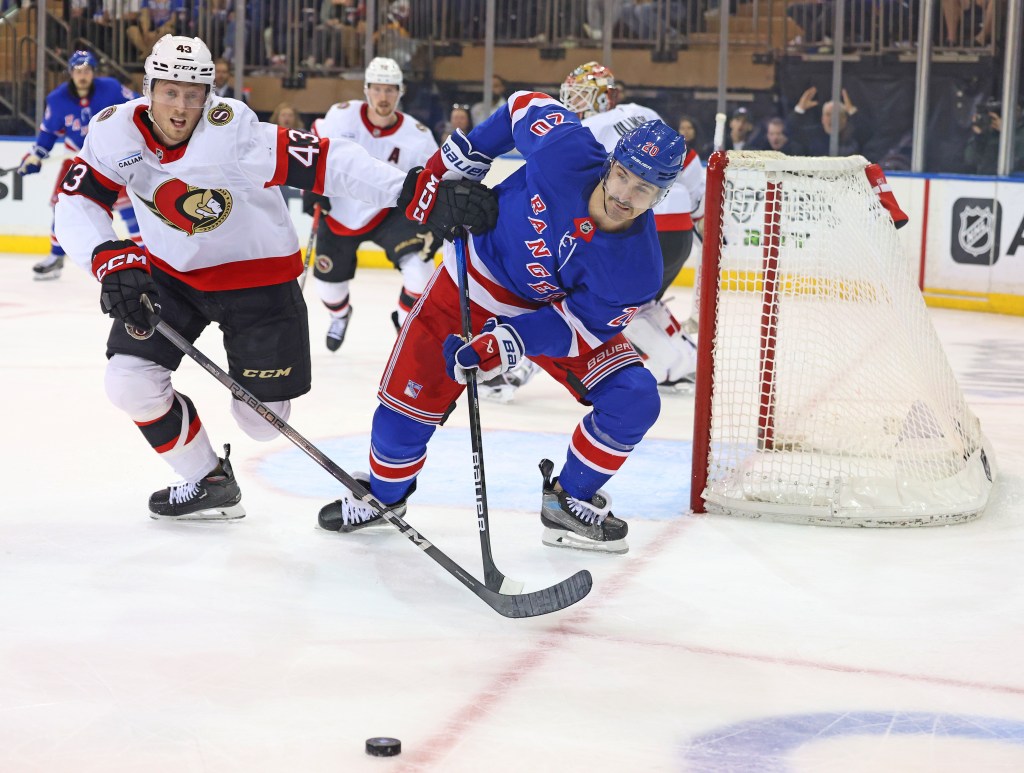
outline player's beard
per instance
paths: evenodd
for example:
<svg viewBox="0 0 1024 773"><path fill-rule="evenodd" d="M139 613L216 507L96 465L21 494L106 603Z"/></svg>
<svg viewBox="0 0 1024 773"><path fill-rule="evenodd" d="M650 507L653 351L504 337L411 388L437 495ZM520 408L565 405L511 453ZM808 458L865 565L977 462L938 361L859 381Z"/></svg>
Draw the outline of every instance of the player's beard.
<svg viewBox="0 0 1024 773"><path fill-rule="evenodd" d="M373 106L374 112L381 118L392 122L395 118L395 105L388 103L375 103Z"/></svg>

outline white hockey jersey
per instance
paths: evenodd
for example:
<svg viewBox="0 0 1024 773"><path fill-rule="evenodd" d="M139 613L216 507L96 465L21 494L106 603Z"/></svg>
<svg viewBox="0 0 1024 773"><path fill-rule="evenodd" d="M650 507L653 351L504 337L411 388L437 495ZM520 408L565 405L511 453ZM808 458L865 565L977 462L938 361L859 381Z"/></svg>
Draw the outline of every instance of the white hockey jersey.
<svg viewBox="0 0 1024 773"><path fill-rule="evenodd" d="M692 230L693 218L701 216L705 185L705 172L694 149L688 147L682 171L666 197L654 209L656 225L659 231ZM649 121L660 119L659 113L651 109L634 103L625 103L603 113L598 113L582 120L583 125L589 128L601 144L610 152L625 133Z"/></svg>
<svg viewBox="0 0 1024 773"><path fill-rule="evenodd" d="M302 262L298 239L282 195L271 187L285 184L329 195L359 200L376 209L395 206L406 176L396 167L376 161L355 143L317 138L314 134L260 122L253 111L239 100L223 99L207 109L188 142L168 149L154 136L145 98L102 110L91 122L85 144L63 181L55 212L56 237L75 262L89 270L95 246L115 238L110 212L120 186L126 186L138 217L140 230L153 264L193 287L207 291L263 286L292 280L302 272Z"/></svg>
<svg viewBox="0 0 1024 773"><path fill-rule="evenodd" d="M407 172L414 167L425 165L428 159L438 150L438 146L429 130L410 116L400 111L396 111L397 123L385 129L374 126L368 119L369 105L362 101L354 100L333 105L323 118L315 120L311 129L317 136L325 138L339 137L360 144L372 157L390 164L403 172ZM343 196L331 196L330 202L331 209L325 219L333 232L342 235L357 235L372 230L384 217L387 211L368 203Z"/></svg>

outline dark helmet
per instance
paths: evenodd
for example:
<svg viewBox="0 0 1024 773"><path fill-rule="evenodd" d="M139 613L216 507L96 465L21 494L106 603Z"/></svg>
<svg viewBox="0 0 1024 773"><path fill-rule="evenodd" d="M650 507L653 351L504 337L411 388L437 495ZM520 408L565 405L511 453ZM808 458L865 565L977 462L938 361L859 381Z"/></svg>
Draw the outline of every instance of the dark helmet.
<svg viewBox="0 0 1024 773"><path fill-rule="evenodd" d="M98 62L95 56L90 52L86 50L77 50L69 57L68 64L68 73L81 66L87 66L95 71L98 66Z"/></svg>
<svg viewBox="0 0 1024 773"><path fill-rule="evenodd" d="M646 181L666 191L671 186L682 169L687 150L685 139L677 132L660 120L651 120L623 135L618 142L612 152L611 157L629 171Z"/></svg>

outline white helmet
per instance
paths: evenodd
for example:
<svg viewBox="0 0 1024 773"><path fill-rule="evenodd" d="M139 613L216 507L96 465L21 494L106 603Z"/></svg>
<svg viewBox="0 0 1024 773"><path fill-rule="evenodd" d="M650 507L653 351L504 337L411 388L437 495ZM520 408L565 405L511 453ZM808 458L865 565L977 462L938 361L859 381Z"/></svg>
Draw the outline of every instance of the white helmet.
<svg viewBox="0 0 1024 773"><path fill-rule="evenodd" d="M398 87L401 94L405 93L402 70L395 60L384 57L376 57L370 62L365 71L364 80L364 91L372 84L394 85Z"/></svg>
<svg viewBox="0 0 1024 773"><path fill-rule="evenodd" d="M165 80L208 85L207 106L212 100L215 69L211 52L204 42L198 37L174 36L168 34L158 39L144 64L143 95L152 100L152 89L154 80Z"/></svg>

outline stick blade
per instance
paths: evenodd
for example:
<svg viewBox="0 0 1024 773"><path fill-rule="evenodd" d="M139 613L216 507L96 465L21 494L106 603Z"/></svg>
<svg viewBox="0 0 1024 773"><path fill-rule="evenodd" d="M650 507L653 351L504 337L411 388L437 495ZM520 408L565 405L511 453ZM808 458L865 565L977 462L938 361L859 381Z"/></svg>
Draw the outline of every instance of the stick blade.
<svg viewBox="0 0 1024 773"><path fill-rule="evenodd" d="M589 570L581 570L574 575L553 586L529 593L516 595L506 595L490 591L485 588L480 588L478 594L485 602L501 615L510 618L522 618L533 617L551 613L567 608L586 597L592 588L593 580Z"/></svg>

